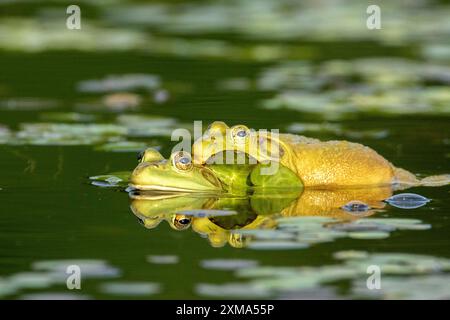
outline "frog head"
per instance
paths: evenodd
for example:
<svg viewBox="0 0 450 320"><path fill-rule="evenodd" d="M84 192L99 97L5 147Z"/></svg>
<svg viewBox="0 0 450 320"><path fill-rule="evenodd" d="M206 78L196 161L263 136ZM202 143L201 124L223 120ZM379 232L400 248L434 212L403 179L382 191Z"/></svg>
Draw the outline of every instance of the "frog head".
<svg viewBox="0 0 450 320"><path fill-rule="evenodd" d="M276 134L265 131L257 131L250 129L244 125L236 125L231 127L220 121L216 121L209 125L207 129L201 137L194 142L192 150L193 156L193 162L198 165L208 163L223 163L227 164L239 162L239 156L243 160L250 157L250 162L257 163L266 163L275 161L279 162L279 158L283 156L284 149Z"/></svg>
<svg viewBox="0 0 450 320"><path fill-rule="evenodd" d="M222 191L222 185L220 181L216 176L209 168L202 166L197 166L193 164L189 153L182 151L174 152L167 161L159 152L154 149L147 149L140 158L140 162L133 172L130 179L130 186L136 189L143 190L149 190L171 192L218 192Z"/></svg>

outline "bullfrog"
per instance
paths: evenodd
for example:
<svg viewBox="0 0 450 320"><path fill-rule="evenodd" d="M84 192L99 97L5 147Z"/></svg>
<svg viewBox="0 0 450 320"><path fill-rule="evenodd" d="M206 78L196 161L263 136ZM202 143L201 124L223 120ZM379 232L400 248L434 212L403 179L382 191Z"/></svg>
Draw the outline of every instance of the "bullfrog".
<svg viewBox="0 0 450 320"><path fill-rule="evenodd" d="M395 166L371 148L360 144L346 141L321 141L317 139L291 134L279 134L266 131L254 131L243 125L237 125L230 127L223 122L217 121L211 124L202 136L193 144L192 151L194 164L200 165L208 163L215 155L230 151L243 153L253 158L259 163L268 163L275 162L281 166L291 170L299 179L305 188L330 188L395 185L398 189L416 186L438 186L450 184L450 174L427 177L420 179L410 172L406 170Z"/></svg>
<svg viewBox="0 0 450 320"><path fill-rule="evenodd" d="M296 174L288 168L281 166L274 175L266 176L260 174L267 164L224 164L198 165L193 163L190 153L183 151L173 152L169 159L165 159L157 150L150 148L143 152L138 165L134 170L130 178L130 185L133 189L172 192L190 192L244 194L251 190L262 188L266 189L277 188L281 186L285 186L290 189L301 189L303 186L301 181Z"/></svg>

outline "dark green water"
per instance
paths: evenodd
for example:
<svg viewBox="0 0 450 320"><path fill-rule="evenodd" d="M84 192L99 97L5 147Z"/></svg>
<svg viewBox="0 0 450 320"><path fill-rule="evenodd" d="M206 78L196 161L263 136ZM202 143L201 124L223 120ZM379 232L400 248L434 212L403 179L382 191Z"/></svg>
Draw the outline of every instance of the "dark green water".
<svg viewBox="0 0 450 320"><path fill-rule="evenodd" d="M130 200L127 193L119 189L94 187L88 177L119 171L131 171L136 165L136 152L97 152L94 145L79 146L14 144L7 138L0 148L0 298L24 298L28 294L73 294L91 298L136 298L157 299L287 297L302 298L367 297L351 289L365 284L366 276L342 278L309 286L302 285L302 272L296 278L299 287L285 288L279 283L265 284L268 294L260 286L243 293L241 287L253 280L229 270L204 267L205 260L219 259L237 263L241 260L250 260L254 265L274 267L266 278L276 280L277 267L312 267L312 272L334 265L345 271L347 267L333 256L336 252L352 250L364 251L368 254L396 253L428 256L412 256L406 260L413 265L427 259L443 259L442 268L437 271L405 271L398 276L406 285L397 292L390 287L378 298L411 297L409 291L433 298L432 290L423 289L422 284L429 276L442 283L440 297L450 298L449 276L450 214L449 187L417 187L407 191L429 198L431 202L420 208L409 210L388 206L369 218L404 219L417 219L419 224L430 225L422 230L395 229L382 239L356 239L346 236L321 243L312 243L308 248L259 250L229 246L212 247L207 238L190 229L175 232L165 220L153 229L144 229L130 209ZM261 101L273 97L276 91L251 88L240 90L225 90L220 87L220 80L235 78L258 79L265 69L283 61L258 62L235 59L211 59L200 57L179 57L135 51L83 52L68 50L27 53L5 49L0 51L0 97L2 101L27 97L56 101L59 106L48 110L45 103L31 110L0 108L0 124L17 133L22 123L44 122L43 114L50 111L64 112L75 111L99 116L93 123L113 123L119 113L159 116L175 119L180 127L201 119L205 128L211 121L220 120L232 125L241 123L253 128L279 129L285 133L291 123L323 123L323 114L311 113L290 109L261 109ZM328 121L343 128L344 132L388 131L387 136L376 138L364 135L351 137L333 131L317 130L303 134L322 139L347 139L370 146L394 164L422 176L450 173L449 158L450 148L448 103L441 108L446 112L437 114L432 112L389 115L382 112L356 113ZM77 109L78 103L99 99L104 93L82 93L76 90L77 83L87 79L101 79L110 74L155 74L161 77L163 86L170 94L169 100L161 105L144 100L138 109L118 112ZM102 260L119 272L116 277L93 276L82 280L82 289L69 291L62 280L39 286L20 284L10 280L24 272L40 273L33 268L33 263L46 260L86 260ZM313 47L319 55L306 60L313 64L335 59L388 56L421 60L414 45L392 46L369 42L363 45L340 41L319 43L308 41L294 43ZM158 283L159 289L142 295L124 292L114 293L104 288L105 283L123 283ZM160 146L163 155L169 156L173 144L168 136L133 139ZM174 256L174 263L165 264L148 262L149 256ZM225 286L231 283L236 285L225 294L212 285ZM448 92L448 83L442 82L436 86ZM5 289L8 281L14 282L9 292Z"/></svg>

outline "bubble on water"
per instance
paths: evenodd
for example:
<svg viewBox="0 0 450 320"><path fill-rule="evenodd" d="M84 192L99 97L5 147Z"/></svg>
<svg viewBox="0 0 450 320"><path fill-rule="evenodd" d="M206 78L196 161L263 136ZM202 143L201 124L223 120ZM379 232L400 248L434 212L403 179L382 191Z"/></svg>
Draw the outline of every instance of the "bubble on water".
<svg viewBox="0 0 450 320"><path fill-rule="evenodd" d="M166 102L169 98L170 96L168 91L164 89L160 89L156 91L153 96L154 101L159 104Z"/></svg>
<svg viewBox="0 0 450 320"><path fill-rule="evenodd" d="M421 207L425 205L432 200L417 194L411 193L401 193L403 194L398 194L391 197L385 200L386 202L395 207L403 209L413 209Z"/></svg>
<svg viewBox="0 0 450 320"><path fill-rule="evenodd" d="M202 260L200 263L201 267L206 268L204 269L223 270L235 270L239 269L244 268L254 267L258 265L258 261L254 260L240 259L211 259L209 260Z"/></svg>
<svg viewBox="0 0 450 320"><path fill-rule="evenodd" d="M361 201L354 200L349 202L345 205L341 207L344 210L351 213L361 213L366 212L371 209L370 206L365 203Z"/></svg>
<svg viewBox="0 0 450 320"><path fill-rule="evenodd" d="M127 296L145 296L152 295L160 293L161 289L160 285L156 283L146 282L113 282L109 283L105 283L100 286L100 291L104 293L112 295Z"/></svg>

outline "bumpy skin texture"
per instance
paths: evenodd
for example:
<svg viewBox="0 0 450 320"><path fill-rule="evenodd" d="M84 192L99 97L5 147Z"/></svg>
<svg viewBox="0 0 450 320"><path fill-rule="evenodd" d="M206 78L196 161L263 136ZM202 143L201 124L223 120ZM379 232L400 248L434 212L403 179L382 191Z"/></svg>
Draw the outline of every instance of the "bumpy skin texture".
<svg viewBox="0 0 450 320"><path fill-rule="evenodd" d="M363 145L346 141L330 141L324 142L319 140L291 134L273 134L269 132L258 132L247 129L247 134L244 138L240 138L234 133L247 127L240 125L229 128L224 122L214 122L200 139L193 144L193 154L195 163L204 163L215 154L227 150L239 151L249 154L259 161L277 161L297 174L305 187L322 187L329 188L390 185L397 183L411 186L420 184L420 182L412 173L394 166L375 151ZM274 155L272 150L280 150ZM258 147L254 149L255 141Z"/></svg>
<svg viewBox="0 0 450 320"><path fill-rule="evenodd" d="M306 187L311 186L343 187L350 186L384 185L393 184L395 175L393 165L373 150L360 144L343 141L330 141L324 142L314 139L287 134L279 134L280 144L284 151L284 155L281 156L280 163L295 172L301 179Z"/></svg>

